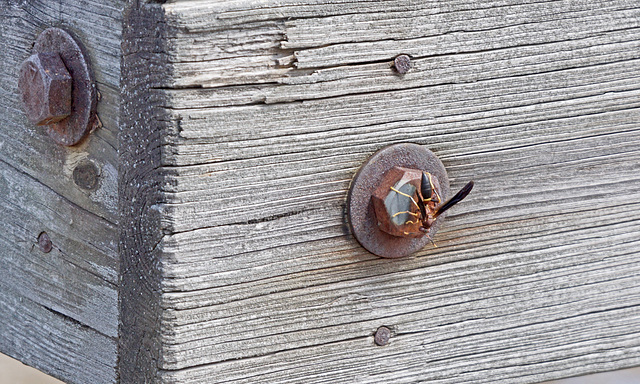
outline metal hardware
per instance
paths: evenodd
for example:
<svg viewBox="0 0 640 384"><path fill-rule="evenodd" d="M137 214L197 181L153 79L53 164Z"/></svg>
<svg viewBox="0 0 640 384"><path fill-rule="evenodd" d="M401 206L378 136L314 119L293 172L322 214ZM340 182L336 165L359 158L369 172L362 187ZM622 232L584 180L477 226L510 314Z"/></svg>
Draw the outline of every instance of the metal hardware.
<svg viewBox="0 0 640 384"><path fill-rule="evenodd" d="M394 63L393 66L397 72L397 73L401 74L405 74L410 70L412 66L411 59L408 55L403 54L398 56L394 59Z"/></svg>
<svg viewBox="0 0 640 384"><path fill-rule="evenodd" d="M96 107L97 101L95 85L84 50L67 32L58 28L49 28L41 33L34 44L34 53L21 66L18 87L21 92L26 114L29 120L35 124L45 126L48 134L54 141L62 145L69 146L76 144L97 125Z"/></svg>
<svg viewBox="0 0 640 384"><path fill-rule="evenodd" d="M52 249L52 244L51 240L49 236L46 232L41 232L38 237L38 246L41 252L45 253L49 253Z"/></svg>
<svg viewBox="0 0 640 384"><path fill-rule="evenodd" d="M399 176L411 181L415 187L420 188L420 184L416 182L421 176L422 171L428 172L438 187L438 192L443 199L450 194L449 180L443 164L431 151L419 145L406 143L392 145L384 148L377 152L366 161L357 173L352 181L347 200L347 212L351 231L358 242L371 253L386 258L397 258L407 256L425 247L433 238L446 215L439 215L426 230L422 236L395 236L382 230L383 225L378 225L379 220L376 216L373 199L381 199L380 192L376 198L376 190L395 184L395 178Z"/></svg>
<svg viewBox="0 0 640 384"><path fill-rule="evenodd" d="M399 167L392 167L384 176L381 183L372 195L372 199L375 215L378 221L378 227L383 231L394 236L405 237L421 237L426 234L419 229L422 227L420 203L422 200L419 196L423 174L422 170ZM430 179L435 196L439 196L439 183L436 178Z"/></svg>
<svg viewBox="0 0 640 384"><path fill-rule="evenodd" d="M46 125L55 123L69 116L71 112L71 103L72 81L71 77L59 55L55 53L36 53L27 59L22 65L18 84L22 92L22 98L27 118L35 125Z"/></svg>
<svg viewBox="0 0 640 384"><path fill-rule="evenodd" d="M99 175L100 171L93 162L89 161L84 161L78 165L74 168L72 176L74 181L77 186L86 190L93 190L97 187Z"/></svg>
<svg viewBox="0 0 640 384"><path fill-rule="evenodd" d="M380 346L384 346L388 344L391 337L391 333L390 329L384 326L382 326L376 330L374 337L374 341L376 345Z"/></svg>

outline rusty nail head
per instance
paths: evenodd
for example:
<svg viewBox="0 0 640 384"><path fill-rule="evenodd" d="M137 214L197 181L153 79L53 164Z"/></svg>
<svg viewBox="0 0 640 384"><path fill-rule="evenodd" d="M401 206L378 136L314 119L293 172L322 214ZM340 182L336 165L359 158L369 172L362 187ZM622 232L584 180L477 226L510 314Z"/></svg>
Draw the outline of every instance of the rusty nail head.
<svg viewBox="0 0 640 384"><path fill-rule="evenodd" d="M394 59L394 65L393 65L396 71L400 74L405 74L412 68L411 59L407 54L403 54L398 56Z"/></svg>
<svg viewBox="0 0 640 384"><path fill-rule="evenodd" d="M376 345L380 346L384 346L388 344L391 336L391 332L389 328L382 326L377 329L374 336L374 341Z"/></svg>
<svg viewBox="0 0 640 384"><path fill-rule="evenodd" d="M88 190L93 190L98 186L99 171L95 164L90 161L84 161L74 168L73 173L73 179L76 185L81 188Z"/></svg>
<svg viewBox="0 0 640 384"><path fill-rule="evenodd" d="M38 237L38 245L41 252L45 253L49 253L52 249L52 244L51 240L49 236L46 232L41 232Z"/></svg>
<svg viewBox="0 0 640 384"><path fill-rule="evenodd" d="M56 53L47 52L34 54L24 61L21 67L18 85L21 92L27 118L36 125L46 125L58 122L71 114L72 79L60 56Z"/></svg>

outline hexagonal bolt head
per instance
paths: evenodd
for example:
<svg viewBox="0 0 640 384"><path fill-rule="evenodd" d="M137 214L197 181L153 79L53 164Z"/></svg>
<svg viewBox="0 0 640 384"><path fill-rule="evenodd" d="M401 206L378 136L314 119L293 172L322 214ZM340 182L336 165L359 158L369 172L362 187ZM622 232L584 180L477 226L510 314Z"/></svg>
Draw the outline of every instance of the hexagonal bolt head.
<svg viewBox="0 0 640 384"><path fill-rule="evenodd" d="M378 225L381 230L391 235L401 237L412 237L416 238L424 236L424 233L419 231L420 224L415 215L407 213L399 213L408 211L415 213L419 212L419 209L411 198L407 197L392 190L391 187L407 195L412 196L413 200L418 201L418 192L420 185L423 171L400 167L394 167L385 174L381 184L374 192L372 196L372 200L376 217L378 221Z"/></svg>
<svg viewBox="0 0 640 384"><path fill-rule="evenodd" d="M25 60L21 66L18 86L21 92L27 118L36 125L47 125L55 123L69 116L71 112L72 90L72 78L59 55L55 53L37 53Z"/></svg>

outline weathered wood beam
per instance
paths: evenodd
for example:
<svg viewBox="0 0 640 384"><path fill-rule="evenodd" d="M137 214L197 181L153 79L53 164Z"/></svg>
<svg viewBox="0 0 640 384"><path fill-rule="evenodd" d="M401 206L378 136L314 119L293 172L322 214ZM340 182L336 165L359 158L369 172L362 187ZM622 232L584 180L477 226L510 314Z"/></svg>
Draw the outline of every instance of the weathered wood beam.
<svg viewBox="0 0 640 384"><path fill-rule="evenodd" d="M162 5L163 65L154 80L159 82L151 94L161 112L155 112L163 132L159 161L159 226L164 231L152 260L160 279L148 282L161 309L153 341L162 349L156 362L160 382L405 382L418 379L441 383L510 381L524 383L640 364L637 315L640 303L635 259L638 249L640 130L640 9L629 1L483 2L284 2L267 8L253 2L176 1ZM396 142L414 142L431 148L447 166L454 188L476 179L476 188L464 203L456 207L435 239L439 246L404 260L382 260L368 254L349 235L344 216L345 195L354 172L377 149ZM397 54L411 54L414 68L402 77L390 68ZM375 347L372 334L381 324L393 329L389 346Z"/></svg>

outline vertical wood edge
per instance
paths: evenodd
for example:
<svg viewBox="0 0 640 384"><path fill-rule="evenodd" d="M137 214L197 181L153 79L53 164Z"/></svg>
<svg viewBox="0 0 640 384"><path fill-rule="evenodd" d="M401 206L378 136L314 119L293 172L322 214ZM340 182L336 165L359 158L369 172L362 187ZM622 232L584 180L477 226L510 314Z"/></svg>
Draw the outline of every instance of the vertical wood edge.
<svg viewBox="0 0 640 384"><path fill-rule="evenodd" d="M124 12L122 54L122 97L120 133L119 174L120 247L119 338L118 382L125 383L158 382L158 362L161 352L159 335L161 312L159 304L161 282L159 256L161 252L159 248L163 233L157 204L161 201L160 190L162 175L160 170L162 137L165 130L163 110L155 106L161 105L158 93L153 91L168 68L163 55L165 42L166 30L162 5L131 2Z"/></svg>

